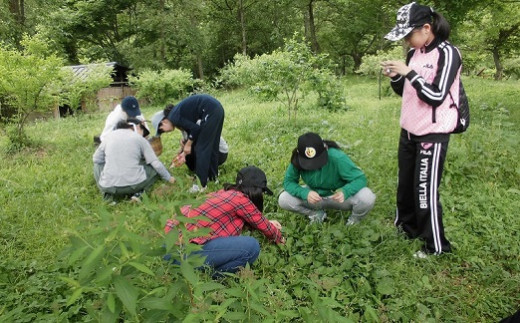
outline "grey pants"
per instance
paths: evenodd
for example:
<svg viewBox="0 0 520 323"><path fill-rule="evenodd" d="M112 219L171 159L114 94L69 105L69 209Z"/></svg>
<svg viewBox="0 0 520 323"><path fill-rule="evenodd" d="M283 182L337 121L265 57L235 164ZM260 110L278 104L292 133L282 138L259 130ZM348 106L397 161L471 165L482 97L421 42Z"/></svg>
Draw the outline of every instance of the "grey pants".
<svg viewBox="0 0 520 323"><path fill-rule="evenodd" d="M342 204L328 198L325 198L321 201L315 204L311 204L304 200L293 196L284 190L279 197L279 204L282 209L302 214L307 216L311 216L316 213L316 211L321 210L332 209L346 211L351 211L351 219L358 221L365 217L375 204L376 196L369 188L365 187L359 191L359 192L345 200Z"/></svg>
<svg viewBox="0 0 520 323"><path fill-rule="evenodd" d="M99 185L99 180L102 171L104 167L104 164L98 164L94 163L94 176L96 183L98 187L102 193L107 193L119 197L133 194L147 190L159 179L159 175L152 166L148 164L143 166L145 170L146 176L146 180L138 184L121 187L103 187Z"/></svg>

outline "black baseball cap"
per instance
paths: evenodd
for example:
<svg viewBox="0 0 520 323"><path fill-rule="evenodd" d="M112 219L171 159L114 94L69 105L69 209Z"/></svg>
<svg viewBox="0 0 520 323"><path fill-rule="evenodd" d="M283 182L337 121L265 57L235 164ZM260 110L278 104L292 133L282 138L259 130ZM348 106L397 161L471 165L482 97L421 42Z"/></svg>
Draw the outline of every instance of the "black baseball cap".
<svg viewBox="0 0 520 323"><path fill-rule="evenodd" d="M316 133L309 132L300 136L298 139L297 153L298 163L302 169L307 170L315 170L320 168L324 166L328 161L328 155L325 143L324 143L322 138Z"/></svg>
<svg viewBox="0 0 520 323"><path fill-rule="evenodd" d="M255 166L248 166L241 169L237 174L236 181L236 185L255 187L261 188L264 192L270 195L273 195L273 193L267 186L267 179L265 174L262 170Z"/></svg>

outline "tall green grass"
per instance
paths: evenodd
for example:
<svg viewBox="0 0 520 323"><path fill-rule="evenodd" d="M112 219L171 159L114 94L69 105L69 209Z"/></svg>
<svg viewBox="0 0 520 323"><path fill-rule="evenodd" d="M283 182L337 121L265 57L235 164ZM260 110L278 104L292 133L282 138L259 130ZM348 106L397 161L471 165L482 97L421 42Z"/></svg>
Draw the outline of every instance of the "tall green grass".
<svg viewBox="0 0 520 323"><path fill-rule="evenodd" d="M419 260L411 256L421 245L397 235L394 224L400 98L391 94L387 84L383 85L383 97L379 101L377 79L350 78L345 81L348 110L332 113L316 108L313 96L304 101L296 119L289 120L286 111L275 103L260 101L243 91L213 93L223 103L226 113L223 134L230 146L229 160L221 167L220 184L210 183L209 190L216 190L225 182L233 182L239 168L254 164L266 172L270 187L276 192L281 192L284 173L298 136L307 131L319 132L326 139L336 140L367 175L369 185L377 195L376 206L365 221L353 227L345 227L346 214L332 211L324 225L309 225L305 218L278 209L276 196L266 198L265 214L282 222L288 245L282 247L271 245L257 233L250 233L262 240L262 252L253 269L261 287L257 291L266 312L257 317L302 321L347 318L354 321L453 321L458 322L497 321L520 308L520 247L518 243L520 198L520 175L518 129L520 122L520 105L517 99L519 82L494 82L475 79L464 80L470 101L472 117L470 128L465 134L452 136L441 189L446 234L456 249L453 254ZM175 186L158 183L151 197L139 206L124 202L114 206L105 205L94 183L92 172L93 136L102 130L107 112L38 122L27 128L28 134L38 143L35 147L13 155L3 154L0 163L0 205L0 320L27 321L46 319L88 319L79 304L67 305L66 297L70 296L69 287L57 277L70 274L59 266L64 259L61 252L68 243L68 232L80 228L85 233L99 225L98 214L106 209L113 214L127 217L127 227L139 235L150 235L150 214L160 212L168 214L173 211L164 207L169 202L186 198L191 176L185 168L172 170L179 181ZM163 135L164 152L160 159L168 166L180 136L178 132ZM163 107L143 107L143 113L148 117ZM210 303L221 304L214 294L205 300ZM240 280L228 280L229 287L241 284ZM0 144L6 148L6 139L1 137Z"/></svg>

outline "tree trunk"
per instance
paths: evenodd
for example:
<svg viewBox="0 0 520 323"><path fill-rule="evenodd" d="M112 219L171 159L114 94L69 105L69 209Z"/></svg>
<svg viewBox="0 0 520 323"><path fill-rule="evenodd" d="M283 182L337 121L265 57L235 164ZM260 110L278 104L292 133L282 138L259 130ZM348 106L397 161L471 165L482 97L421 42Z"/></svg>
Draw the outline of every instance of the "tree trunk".
<svg viewBox="0 0 520 323"><path fill-rule="evenodd" d="M494 63L495 64L496 72L494 76L494 79L497 80L501 80L503 75L503 67L500 60L500 55L498 47L495 46L492 50Z"/></svg>
<svg viewBox="0 0 520 323"><path fill-rule="evenodd" d="M353 58L354 64L354 71L358 70L360 66L362 63L362 54L356 53L352 53L351 56Z"/></svg>
<svg viewBox="0 0 520 323"><path fill-rule="evenodd" d="M159 49L161 61L165 64L166 64L166 56L165 41L166 43L164 28L165 30L164 24L160 24L160 38L159 43L160 41L160 47ZM164 18L165 12L165 2L164 0L160 0L160 16Z"/></svg>
<svg viewBox="0 0 520 323"><path fill-rule="evenodd" d="M20 24L21 25L23 25L25 21L25 15L24 0L9 0L9 9L10 13L14 16L16 22Z"/></svg>
<svg viewBox="0 0 520 323"><path fill-rule="evenodd" d="M515 36L520 28L520 22L506 29L500 29L499 32L498 38L494 45L492 49L493 57L496 70L495 77L494 75L495 80L501 80L503 76L503 67L501 63L500 50L503 46L507 46L507 42L510 38Z"/></svg>
<svg viewBox="0 0 520 323"><path fill-rule="evenodd" d="M78 57L77 46L77 44L74 38L69 38L65 41L64 46L65 53L67 56L67 61L71 64L75 65L79 65L80 61Z"/></svg>
<svg viewBox="0 0 520 323"><path fill-rule="evenodd" d="M320 52L320 48L316 35L316 29L315 25L314 16L313 4L314 0L310 0L307 5L307 9L304 14L305 29L306 37L310 40L312 52L316 53Z"/></svg>
<svg viewBox="0 0 520 323"><path fill-rule="evenodd" d="M197 61L198 75L199 79L204 79L203 65L203 61L201 56L200 53L197 53L196 56Z"/></svg>
<svg viewBox="0 0 520 323"><path fill-rule="evenodd" d="M242 53L244 56L247 55L247 37L245 21L245 16L244 11L243 0L239 0L239 5L238 12L241 29L242 43Z"/></svg>
<svg viewBox="0 0 520 323"><path fill-rule="evenodd" d="M19 5L20 13L20 24L23 25L25 24L25 7L24 0L20 0L20 7Z"/></svg>
<svg viewBox="0 0 520 323"><path fill-rule="evenodd" d="M346 57L347 56L343 55L341 57L341 61L340 72L342 76L346 75Z"/></svg>

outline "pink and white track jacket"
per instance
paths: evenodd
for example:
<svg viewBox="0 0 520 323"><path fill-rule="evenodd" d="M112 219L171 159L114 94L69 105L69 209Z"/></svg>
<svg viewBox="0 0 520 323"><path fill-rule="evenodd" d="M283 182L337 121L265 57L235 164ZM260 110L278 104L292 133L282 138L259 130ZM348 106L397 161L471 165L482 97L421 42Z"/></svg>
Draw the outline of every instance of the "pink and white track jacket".
<svg viewBox="0 0 520 323"><path fill-rule="evenodd" d="M446 41L440 42L435 42L419 50L411 49L408 53L406 63L413 70L405 76L392 79L391 85L395 92L402 96L402 103L400 123L401 127L413 135L420 136L431 134L447 134L452 132L457 122L457 109L451 105L455 103L458 107L459 90L460 86L461 56L457 48ZM452 97L457 101L452 103Z"/></svg>

